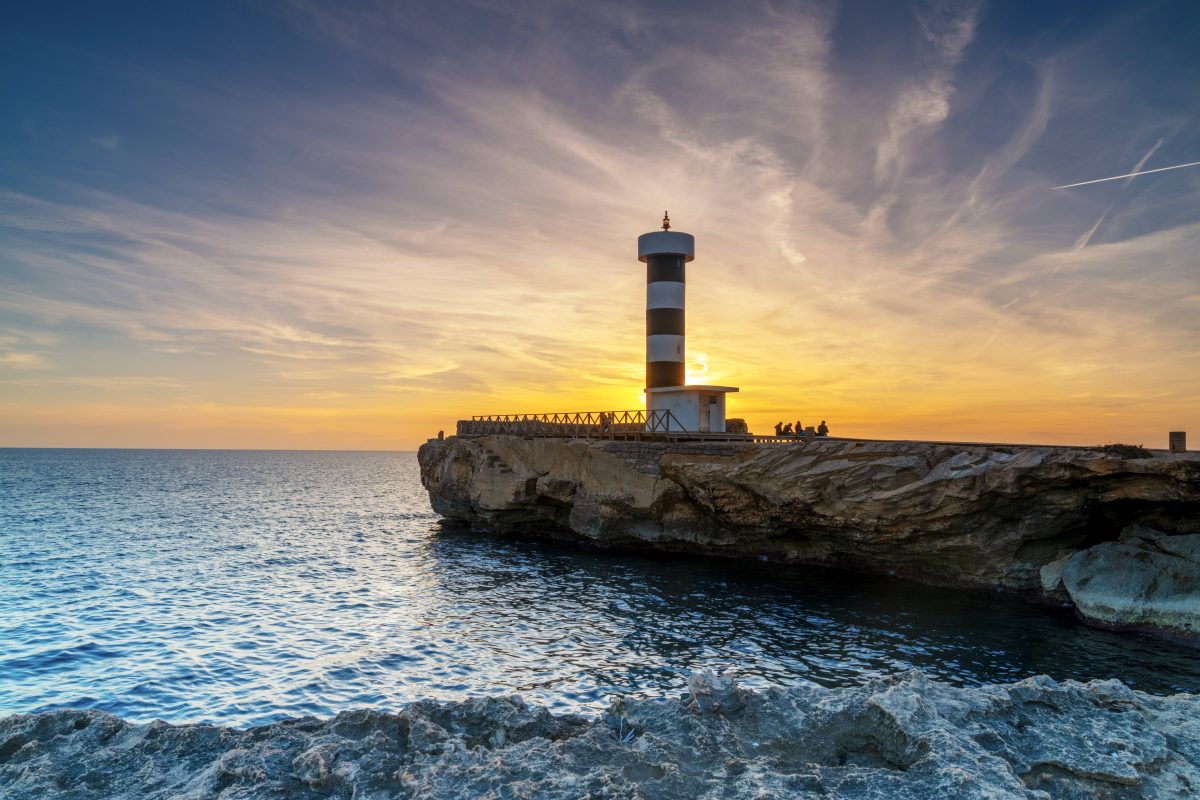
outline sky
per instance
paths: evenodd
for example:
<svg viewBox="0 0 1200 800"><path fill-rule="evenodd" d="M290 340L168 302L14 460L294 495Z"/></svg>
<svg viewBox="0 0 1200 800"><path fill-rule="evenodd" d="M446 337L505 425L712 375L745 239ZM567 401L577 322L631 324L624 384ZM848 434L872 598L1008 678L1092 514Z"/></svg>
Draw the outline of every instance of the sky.
<svg viewBox="0 0 1200 800"><path fill-rule="evenodd" d="M1073 2L347 2L65 3L49 1L8 7L0 45L0 446L409 449L474 414L643 408L645 267L636 260L636 240L669 209L675 228L696 235L696 260L688 266L688 382L740 386L727 411L764 434L778 421L828 422L834 436L1079 444L1126 442L1165 448L1168 430L1200 431L1200 167L1064 189L1061 185L1200 160L1200 4Z"/></svg>

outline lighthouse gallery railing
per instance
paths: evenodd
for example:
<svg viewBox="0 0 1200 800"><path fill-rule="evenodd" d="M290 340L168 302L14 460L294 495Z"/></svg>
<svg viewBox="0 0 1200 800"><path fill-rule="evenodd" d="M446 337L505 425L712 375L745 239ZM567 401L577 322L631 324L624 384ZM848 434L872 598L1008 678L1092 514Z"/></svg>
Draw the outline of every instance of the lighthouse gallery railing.
<svg viewBox="0 0 1200 800"><path fill-rule="evenodd" d="M692 433L682 426L670 410L631 410L623 411L563 412L559 413L494 415L474 416L468 420L458 420L456 433L461 436L484 435L507 435L564 438L623 438L651 434L687 434Z"/></svg>

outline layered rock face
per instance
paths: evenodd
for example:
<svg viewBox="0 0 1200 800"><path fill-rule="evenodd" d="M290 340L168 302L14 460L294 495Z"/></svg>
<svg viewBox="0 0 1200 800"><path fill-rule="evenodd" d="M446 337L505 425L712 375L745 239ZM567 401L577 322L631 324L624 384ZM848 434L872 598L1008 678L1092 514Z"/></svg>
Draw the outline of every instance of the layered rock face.
<svg viewBox="0 0 1200 800"><path fill-rule="evenodd" d="M1075 800L1190 797L1200 788L1200 698L1190 695L1155 697L1131 690L1116 681L1059 684L1044 676L1005 686L958 690L912 673L835 691L813 685L751 692L714 675L693 675L689 692L679 699L619 699L597 720L554 715L514 697L452 703L416 702L394 713L362 710L342 713L332 720L298 719L243 731L199 725L132 724L98 711L62 711L0 719L0 795L11 800L166 798L483 798L826 798Z"/></svg>
<svg viewBox="0 0 1200 800"><path fill-rule="evenodd" d="M610 442L496 436L430 441L419 452L422 478L434 509L447 518L492 531L574 536L597 545L664 549L893 572L927 581L1004 588L1060 600L1075 599L1085 617L1107 625L1193 636L1200 632L1200 567L1189 535L1200 535L1200 454L1156 454L1147 458L1126 458L1094 450L1047 447L827 440L783 445ZM1125 555L1136 549L1145 575L1140 584L1127 576ZM1172 582L1147 583L1169 565Z"/></svg>

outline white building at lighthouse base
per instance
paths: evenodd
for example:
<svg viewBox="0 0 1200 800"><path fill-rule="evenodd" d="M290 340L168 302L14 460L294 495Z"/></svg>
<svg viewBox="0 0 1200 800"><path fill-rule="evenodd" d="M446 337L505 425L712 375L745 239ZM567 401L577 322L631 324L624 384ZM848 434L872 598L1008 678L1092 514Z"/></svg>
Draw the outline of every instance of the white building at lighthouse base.
<svg viewBox="0 0 1200 800"><path fill-rule="evenodd" d="M670 422L670 430L674 431L677 426L690 433L726 433L726 394L740 390L736 387L705 385L687 385L650 388L645 391L648 415L648 428L654 428L656 419L654 412L670 412L673 418Z"/></svg>

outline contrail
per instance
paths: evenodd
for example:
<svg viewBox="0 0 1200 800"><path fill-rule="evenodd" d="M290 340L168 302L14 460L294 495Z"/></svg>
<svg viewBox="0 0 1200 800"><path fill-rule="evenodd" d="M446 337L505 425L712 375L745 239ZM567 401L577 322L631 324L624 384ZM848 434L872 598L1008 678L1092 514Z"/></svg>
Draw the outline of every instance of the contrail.
<svg viewBox="0 0 1200 800"><path fill-rule="evenodd" d="M1132 169L1133 174L1139 172L1146 163L1161 146L1165 142L1165 138L1160 137L1156 143L1150 149L1139 161ZM1132 179L1131 177L1124 182L1126 187Z"/></svg>
<svg viewBox="0 0 1200 800"><path fill-rule="evenodd" d="M1071 188L1086 185L1129 178L1141 175L1166 171L1195 166L1200 166L1200 161L1148 170L1131 172L1127 174L1075 183L1052 188L1056 189Z"/></svg>

